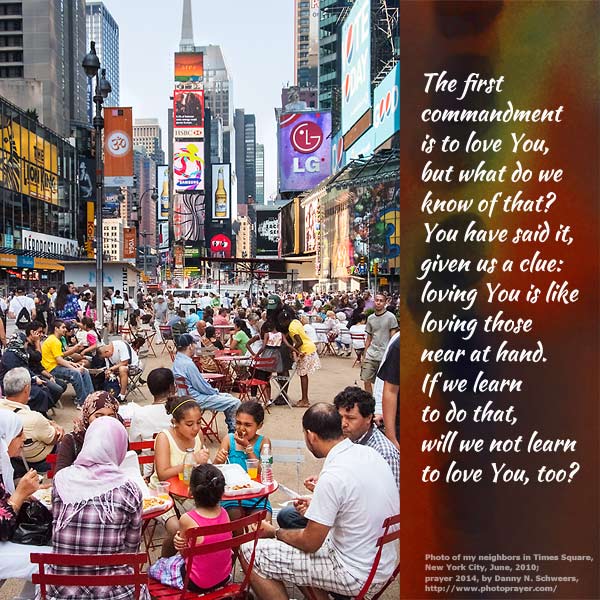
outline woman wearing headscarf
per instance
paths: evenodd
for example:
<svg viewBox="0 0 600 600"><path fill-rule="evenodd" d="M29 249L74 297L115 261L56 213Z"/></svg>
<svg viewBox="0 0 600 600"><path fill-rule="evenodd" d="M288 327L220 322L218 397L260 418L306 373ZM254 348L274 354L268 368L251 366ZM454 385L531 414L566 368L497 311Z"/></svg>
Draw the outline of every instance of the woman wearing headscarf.
<svg viewBox="0 0 600 600"><path fill-rule="evenodd" d="M82 406L81 416L75 421L73 433L66 433L59 445L57 452L56 472L73 464L81 451L83 447L87 431L92 422L99 417L111 417L118 418L119 402L106 391L98 391L87 396Z"/></svg>
<svg viewBox="0 0 600 600"><path fill-rule="evenodd" d="M127 431L117 419L103 418L94 420L87 429L82 448L73 465L63 469L55 475L52 496L53 526L53 552L61 554L105 554L134 553L139 551L142 523L142 492L120 467L126 455L128 443ZM48 586L48 600L57 600L65 598L100 598L108 600L128 600L133 597L133 586L114 585L110 587L96 588L99 596L90 596L88 587ZM132 573L130 567L116 565L103 567L86 567L54 566L47 571L58 575L75 574L108 575ZM148 599L147 592L144 588L141 598Z"/></svg>
<svg viewBox="0 0 600 600"><path fill-rule="evenodd" d="M30 408L45 415L49 408L53 407L55 402L44 381L35 374L31 369L29 363L29 354L26 347L27 339L25 331L16 331L9 340L5 351L0 360L0 386L3 385L4 377L9 370L18 367L25 367L30 373L32 378L30 396L28 403Z"/></svg>
<svg viewBox="0 0 600 600"><path fill-rule="evenodd" d="M7 410L0 410L0 579L11 578L30 578L35 569L29 561L29 554L33 549L28 546L9 542L17 526L17 517L25 500L39 488L38 474L32 469L23 476L15 487L13 476L13 467L10 459L21 455L24 439L22 422L15 414ZM50 548L37 546L34 550L41 552L50 551Z"/></svg>

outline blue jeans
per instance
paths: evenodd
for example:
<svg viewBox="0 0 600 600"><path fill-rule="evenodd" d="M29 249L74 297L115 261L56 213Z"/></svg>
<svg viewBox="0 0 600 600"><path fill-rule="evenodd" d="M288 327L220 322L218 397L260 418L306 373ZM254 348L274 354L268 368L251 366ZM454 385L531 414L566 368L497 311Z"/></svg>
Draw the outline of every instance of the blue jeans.
<svg viewBox="0 0 600 600"><path fill-rule="evenodd" d="M304 529L307 525L307 519L298 512L294 506L286 506L280 510L277 516L277 522L280 527L284 529Z"/></svg>
<svg viewBox="0 0 600 600"><path fill-rule="evenodd" d="M202 396L201 399L196 397L197 402L203 410L209 410L220 411L224 413L229 434L235 432L235 414L241 403L239 399L227 393L220 393L209 396Z"/></svg>
<svg viewBox="0 0 600 600"><path fill-rule="evenodd" d="M90 375L87 369L77 370L61 366L57 366L52 370L51 374L57 378L70 382L74 387L76 395L76 404L81 406L88 395L90 395L94 390Z"/></svg>

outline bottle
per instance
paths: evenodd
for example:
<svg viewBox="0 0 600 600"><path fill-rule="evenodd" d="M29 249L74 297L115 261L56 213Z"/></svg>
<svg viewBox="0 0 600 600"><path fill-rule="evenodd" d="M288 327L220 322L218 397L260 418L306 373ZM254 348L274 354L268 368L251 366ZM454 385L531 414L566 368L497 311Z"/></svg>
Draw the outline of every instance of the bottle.
<svg viewBox="0 0 600 600"><path fill-rule="evenodd" d="M169 201L168 178L168 172L167 172L164 179L161 193L160 198L160 216L161 220L165 220L169 218Z"/></svg>
<svg viewBox="0 0 600 600"><path fill-rule="evenodd" d="M191 477L191 472L195 465L194 451L193 448L187 448L183 463L183 469L179 476L183 482L189 485Z"/></svg>
<svg viewBox="0 0 600 600"><path fill-rule="evenodd" d="M214 215L215 218L227 218L227 193L224 184L224 178L223 169L222 167L218 169L217 183L217 187L215 192Z"/></svg>
<svg viewBox="0 0 600 600"><path fill-rule="evenodd" d="M260 457L261 463L261 482L266 485L270 485L273 481L273 472L272 467L273 459L271 453L269 444L264 444L261 453Z"/></svg>

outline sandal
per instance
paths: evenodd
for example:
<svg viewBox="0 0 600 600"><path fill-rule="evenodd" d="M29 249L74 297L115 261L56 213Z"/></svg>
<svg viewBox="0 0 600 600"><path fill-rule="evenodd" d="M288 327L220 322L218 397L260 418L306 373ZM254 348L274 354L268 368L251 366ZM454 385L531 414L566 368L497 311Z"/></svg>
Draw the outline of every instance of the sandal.
<svg viewBox="0 0 600 600"><path fill-rule="evenodd" d="M311 405L309 401L299 401L293 406L298 407L305 408L309 408Z"/></svg>

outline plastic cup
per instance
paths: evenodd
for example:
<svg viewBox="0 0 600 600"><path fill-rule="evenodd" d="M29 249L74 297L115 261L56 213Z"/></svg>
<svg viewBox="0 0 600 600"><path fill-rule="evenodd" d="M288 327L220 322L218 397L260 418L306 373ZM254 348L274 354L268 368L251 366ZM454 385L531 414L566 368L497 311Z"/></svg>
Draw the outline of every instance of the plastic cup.
<svg viewBox="0 0 600 600"><path fill-rule="evenodd" d="M258 480L258 475L259 459L246 459L246 466L248 474L252 480Z"/></svg>
<svg viewBox="0 0 600 600"><path fill-rule="evenodd" d="M171 483L162 481L155 484L154 488L156 497L157 497L166 501L170 499L169 491Z"/></svg>

